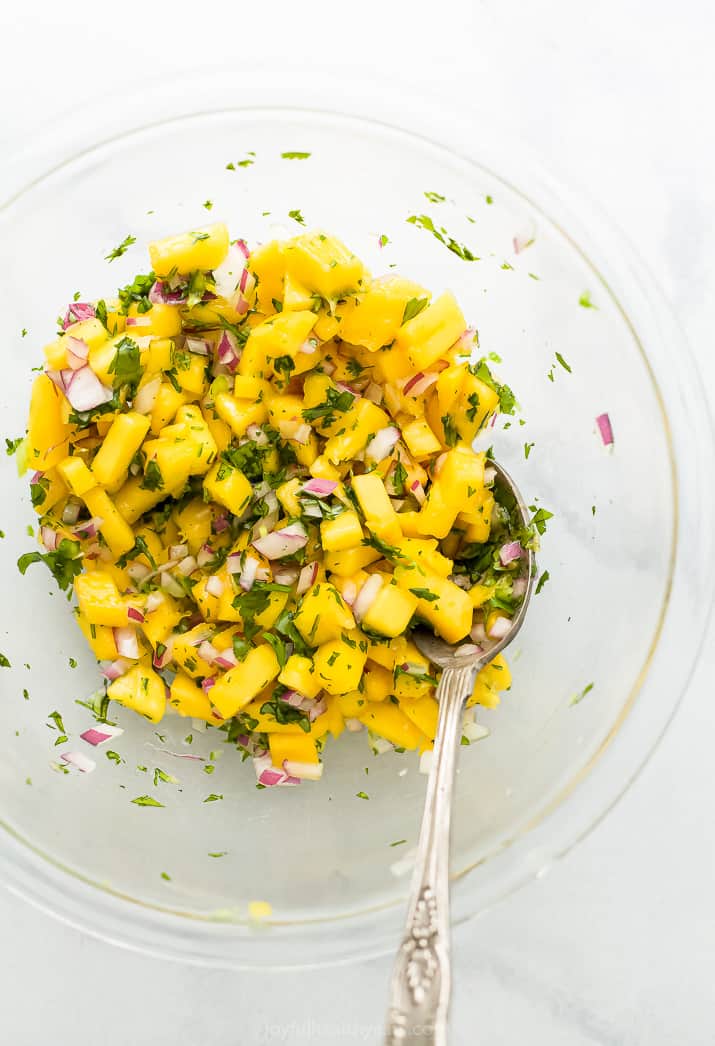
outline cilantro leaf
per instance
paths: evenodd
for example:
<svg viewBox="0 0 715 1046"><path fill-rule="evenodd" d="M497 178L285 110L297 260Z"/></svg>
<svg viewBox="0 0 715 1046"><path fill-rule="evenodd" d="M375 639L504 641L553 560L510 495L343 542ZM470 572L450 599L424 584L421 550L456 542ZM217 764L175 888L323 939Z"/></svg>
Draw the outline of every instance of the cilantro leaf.
<svg viewBox="0 0 715 1046"><path fill-rule="evenodd" d="M428 306L429 302L429 297L423 298L413 298L408 300L404 308L401 326L416 316Z"/></svg>
<svg viewBox="0 0 715 1046"><path fill-rule="evenodd" d="M55 551L44 553L32 552L22 555L18 560L17 565L20 572L23 576L29 565L38 562L44 562L50 570L61 590L65 590L72 584L74 577L81 573L82 567L82 555L79 542L63 538Z"/></svg>
<svg viewBox="0 0 715 1046"><path fill-rule="evenodd" d="M111 250L109 254L104 258L110 262L124 255L130 246L136 242L136 237L131 235L127 235L121 244Z"/></svg>

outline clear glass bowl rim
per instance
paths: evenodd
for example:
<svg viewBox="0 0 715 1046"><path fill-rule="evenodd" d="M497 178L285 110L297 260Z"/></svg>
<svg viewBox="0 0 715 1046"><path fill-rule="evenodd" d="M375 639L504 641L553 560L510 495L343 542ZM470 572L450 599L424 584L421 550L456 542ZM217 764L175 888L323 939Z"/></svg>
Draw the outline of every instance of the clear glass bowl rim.
<svg viewBox="0 0 715 1046"><path fill-rule="evenodd" d="M4 172L4 211L42 180L91 151L167 121L189 119L229 110L296 111L371 123L441 148L485 169L538 208L583 253L640 341L649 345L647 363L656 388L676 344L679 368L669 369L670 399L679 409L663 416L669 430L677 496L671 588L651 654L611 733L593 760L527 830L482 864L478 911L470 894L467 868L453 884L453 922L460 923L482 912L549 867L589 833L615 805L649 759L681 702L699 657L711 609L715 577L715 535L706 527L713 514L715 496L708 481L715 462L712 424L699 376L684 336L662 293L629 242L584 194L561 185L524 148L506 140L492 114L451 111L448 123L440 105L383 80L351 81L324 66L307 74L304 66L284 69L281 76L256 65L250 75L251 91L238 87L230 70L153 88L126 97L113 114L99 101L44 130L33 145L11 159ZM0 873L8 888L53 916L109 942L162 958L231 969L269 967L273 969L351 961L386 952L395 944L402 915L401 906L356 913L341 920L272 925L267 933L256 933L246 926L194 919L170 911L147 907L80 878L7 831L0 835ZM676 688L647 702L636 700L648 675L668 671L667 647L677 643L681 652ZM697 559L705 574L696 600L683 582L686 560ZM479 130L477 143L464 149L470 119ZM326 76L331 84L331 106L325 104ZM518 172L515 184L499 172Z"/></svg>

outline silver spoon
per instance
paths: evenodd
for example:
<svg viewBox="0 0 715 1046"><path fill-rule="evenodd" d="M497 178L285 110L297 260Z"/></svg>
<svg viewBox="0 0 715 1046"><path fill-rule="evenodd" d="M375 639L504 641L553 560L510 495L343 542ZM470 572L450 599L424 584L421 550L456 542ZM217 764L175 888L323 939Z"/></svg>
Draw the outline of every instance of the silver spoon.
<svg viewBox="0 0 715 1046"><path fill-rule="evenodd" d="M436 694L439 704L438 724L412 883L405 932L394 965L385 1046L446 1046L447 1024L451 984L449 898L449 852L451 808L457 754L460 743L465 701L472 692L478 672L512 641L522 625L532 591L535 569L533 552L528 551L524 565L528 571L526 592L508 633L488 651L481 653L467 650L460 657L460 645L451 645L426 630L415 631L411 637L422 653L443 670ZM528 510L515 484L503 468L492 461L496 474L494 486L501 488L501 503L512 501L527 527L529 520Z"/></svg>

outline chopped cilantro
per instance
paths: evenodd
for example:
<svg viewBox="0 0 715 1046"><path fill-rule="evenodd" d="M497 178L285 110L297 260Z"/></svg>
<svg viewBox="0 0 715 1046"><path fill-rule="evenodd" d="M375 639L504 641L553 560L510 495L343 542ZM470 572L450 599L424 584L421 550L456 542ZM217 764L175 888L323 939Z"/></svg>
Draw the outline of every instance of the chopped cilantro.
<svg viewBox="0 0 715 1046"><path fill-rule="evenodd" d="M383 248L390 242L389 237L385 234L381 234L378 239L378 243L379 247Z"/></svg>
<svg viewBox="0 0 715 1046"><path fill-rule="evenodd" d="M212 802L223 800L224 796L221 794L212 793L203 800L203 803L207 803Z"/></svg>
<svg viewBox="0 0 715 1046"><path fill-rule="evenodd" d="M557 361L568 373L572 373L572 369L571 367L560 353L556 351L555 356Z"/></svg>
<svg viewBox="0 0 715 1046"><path fill-rule="evenodd" d="M535 590L535 594L538 595L541 591L550 578L550 574L548 570L544 570L538 580L537 585Z"/></svg>
<svg viewBox="0 0 715 1046"><path fill-rule="evenodd" d="M293 209L288 212L288 216L294 220L298 223L304 225L306 224L303 215L299 209Z"/></svg>
<svg viewBox="0 0 715 1046"><path fill-rule="evenodd" d="M7 457L14 455L24 440L24 437L20 437L13 439L8 439L6 436L5 440Z"/></svg>
<svg viewBox="0 0 715 1046"><path fill-rule="evenodd" d="M584 291L579 298L579 305L584 308L591 308L596 309L597 307L591 300L589 291Z"/></svg>
<svg viewBox="0 0 715 1046"><path fill-rule="evenodd" d="M531 521L531 525L535 527L539 534L541 535L545 534L547 521L553 517L554 513L542 508L536 509L535 506L530 506L531 511L534 512Z"/></svg>
<svg viewBox="0 0 715 1046"><path fill-rule="evenodd" d="M162 880L170 882L171 878L167 872L163 871L160 873Z"/></svg>
<svg viewBox="0 0 715 1046"><path fill-rule="evenodd" d="M495 391L499 397L499 409L502 414L513 415L518 407L516 398L512 390L507 385L499 383L494 377L485 359L481 359L475 364L469 366L470 372L481 381Z"/></svg>
<svg viewBox="0 0 715 1046"><path fill-rule="evenodd" d="M451 415L447 414L441 417L441 421L444 429L445 440L448 446L453 447L456 445L459 440L459 433Z"/></svg>
<svg viewBox="0 0 715 1046"><path fill-rule="evenodd" d="M11 664L8 658L4 654L0 653L0 667L11 668Z"/></svg>
<svg viewBox="0 0 715 1046"><path fill-rule="evenodd" d="M472 253L470 249L454 240L443 227L436 227L431 218L427 215L412 215L407 218L407 222L425 230L430 232L437 240L443 244L460 259L471 262L480 260L477 256Z"/></svg>
<svg viewBox="0 0 715 1046"><path fill-rule="evenodd" d="M136 242L136 237L131 235L127 235L121 244L111 250L109 254L105 256L105 260L112 261L124 255L130 246Z"/></svg>
<svg viewBox="0 0 715 1046"><path fill-rule="evenodd" d="M309 152L291 151L281 152L281 157L285 159L297 159L301 160L309 158L312 154Z"/></svg>
<svg viewBox="0 0 715 1046"><path fill-rule="evenodd" d="M360 792L356 793L356 797L365 800L369 800L369 796L363 791L358 791Z"/></svg>
<svg viewBox="0 0 715 1046"><path fill-rule="evenodd" d="M428 306L429 302L429 298L425 297L420 299L414 298L408 300L404 308L401 326L416 316Z"/></svg>
<svg viewBox="0 0 715 1046"><path fill-rule="evenodd" d="M122 760L119 754L112 750L107 750L105 753L107 759L117 764L121 764Z"/></svg>
<svg viewBox="0 0 715 1046"><path fill-rule="evenodd" d="M63 538L55 551L44 553L34 552L26 553L19 558L17 563L20 573L24 575L29 565L38 562L44 562L49 568L61 590L65 590L71 585L73 580L82 570L82 555L79 542Z"/></svg>
<svg viewBox="0 0 715 1046"><path fill-rule="evenodd" d="M345 412L349 410L355 400L355 396L347 390L341 391L331 387L326 390L326 400L316 406L302 409L302 417L309 422L320 420L323 426L328 427L334 423L335 419L334 415L335 411Z"/></svg>
<svg viewBox="0 0 715 1046"><path fill-rule="evenodd" d="M284 641L280 637L270 633L265 633L263 637L266 642L272 647L276 655L280 668L283 669L287 661L288 655Z"/></svg>
<svg viewBox="0 0 715 1046"><path fill-rule="evenodd" d="M209 211L211 210L213 206L213 202L209 199L207 199L202 205L205 209Z"/></svg>
<svg viewBox="0 0 715 1046"><path fill-rule="evenodd" d="M147 795L143 795L132 799L131 802L136 805L146 807L156 807L163 808L165 804L163 804L152 797Z"/></svg>
<svg viewBox="0 0 715 1046"><path fill-rule="evenodd" d="M125 336L116 344L116 353L107 371L114 375L113 383L114 389L127 385L133 388L137 386L142 375L139 346L130 338Z"/></svg>
<svg viewBox="0 0 715 1046"><path fill-rule="evenodd" d="M164 482L160 467L154 459L146 463L144 475L139 487L152 491L161 491L164 487Z"/></svg>
<svg viewBox="0 0 715 1046"><path fill-rule="evenodd" d="M433 191L424 191L424 195L429 202L436 203L444 202L446 198L445 196Z"/></svg>
<svg viewBox="0 0 715 1046"><path fill-rule="evenodd" d="M530 455L531 451L535 445L535 442L526 442L524 445L524 455L527 460Z"/></svg>
<svg viewBox="0 0 715 1046"><path fill-rule="evenodd" d="M405 839L399 839L401 840L397 840L390 843L390 847L394 847L405 844L407 840Z"/></svg>
<svg viewBox="0 0 715 1046"><path fill-rule="evenodd" d="M591 682L578 694L571 698L570 705L575 705L581 702L594 688L594 684L595 683Z"/></svg>
<svg viewBox="0 0 715 1046"><path fill-rule="evenodd" d="M438 595L428 589L422 588L410 588L409 591L419 598L431 602L437 601L439 597Z"/></svg>

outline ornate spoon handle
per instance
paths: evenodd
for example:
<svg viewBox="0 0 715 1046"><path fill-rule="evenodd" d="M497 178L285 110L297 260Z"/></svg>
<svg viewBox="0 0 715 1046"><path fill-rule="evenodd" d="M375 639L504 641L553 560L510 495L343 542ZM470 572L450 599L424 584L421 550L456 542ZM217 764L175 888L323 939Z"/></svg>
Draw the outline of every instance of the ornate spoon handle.
<svg viewBox="0 0 715 1046"><path fill-rule="evenodd" d="M472 690L480 663L461 668L444 669L437 692L440 708L434 755L428 784L405 932L394 966L385 1043L389 1046L445 1046L450 992L449 853L451 804L457 753L460 742L464 700Z"/></svg>

